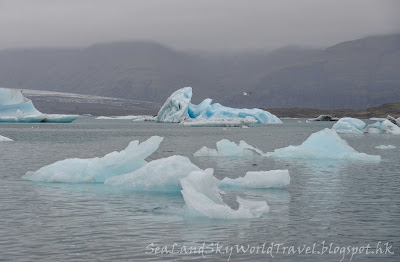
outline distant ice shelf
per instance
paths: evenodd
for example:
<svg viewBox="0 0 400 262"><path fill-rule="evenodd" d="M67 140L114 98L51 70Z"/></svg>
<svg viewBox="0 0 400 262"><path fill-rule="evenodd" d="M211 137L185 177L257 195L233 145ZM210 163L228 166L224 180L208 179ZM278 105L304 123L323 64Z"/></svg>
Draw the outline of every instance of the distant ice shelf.
<svg viewBox="0 0 400 262"><path fill-rule="evenodd" d="M161 108L157 116L156 121L166 123L179 123L185 119L195 119L204 126L207 124L215 126L218 121L221 127L222 119L233 119L251 117L255 119L257 124L278 123L282 123L281 119L270 113L257 108L251 109L242 109L226 107L218 103L212 104L212 99L208 98L199 104L195 105L191 103L192 93L192 87L185 87L176 91L169 97ZM216 122L210 121L207 123L204 121L216 119ZM190 123L190 120L185 122Z"/></svg>
<svg viewBox="0 0 400 262"><path fill-rule="evenodd" d="M40 122L63 123L69 123L75 120L79 115L48 114L44 114L37 110L33 105L32 101L23 96L22 92L20 90L16 90L4 88L0 88L0 122L16 122L35 123Z"/></svg>

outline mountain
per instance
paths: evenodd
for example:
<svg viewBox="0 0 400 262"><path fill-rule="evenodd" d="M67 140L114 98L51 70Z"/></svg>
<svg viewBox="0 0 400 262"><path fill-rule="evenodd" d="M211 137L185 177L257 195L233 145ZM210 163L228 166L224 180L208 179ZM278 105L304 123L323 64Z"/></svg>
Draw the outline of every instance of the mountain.
<svg viewBox="0 0 400 262"><path fill-rule="evenodd" d="M326 49L312 49L296 47L286 47L270 52L257 51L237 54L208 54L181 52L157 43L147 42L134 42L99 44L79 49L57 49L45 48L0 50L0 86L11 88L41 90L121 98L129 100L153 102L157 104L163 103L172 92L184 86L192 86L194 91L193 102L198 103L203 99L209 97L228 106L238 106L272 108L295 107L330 108L365 108L392 102L400 101L400 35L369 37L353 41L340 43Z"/></svg>
<svg viewBox="0 0 400 262"><path fill-rule="evenodd" d="M245 101L239 92L233 99L233 103L238 103L245 106L256 105L262 107L293 107L332 108L363 108L376 106L385 103L400 101L400 33L399 35L379 36L369 37L353 41L344 42L328 48L322 52L299 60L295 63L266 74L250 91L252 95Z"/></svg>

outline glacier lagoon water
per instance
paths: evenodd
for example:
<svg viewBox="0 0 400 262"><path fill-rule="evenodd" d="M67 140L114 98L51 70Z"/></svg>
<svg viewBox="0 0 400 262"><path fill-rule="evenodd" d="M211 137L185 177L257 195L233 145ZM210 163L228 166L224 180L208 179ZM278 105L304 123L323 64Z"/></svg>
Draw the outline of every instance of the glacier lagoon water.
<svg viewBox="0 0 400 262"><path fill-rule="evenodd" d="M342 135L357 151L382 156L382 161L378 163L327 161L300 161L272 159L259 156L240 158L191 157L193 153L205 146L213 148L216 142L224 138L237 142L242 140L267 152L290 145L299 145L312 133L332 126L333 122L299 123L295 120L284 120L284 125L262 125L247 129L237 128L190 128L175 124L106 120L80 119L70 124L0 124L0 134L10 138L15 142L0 143L0 261L174 261L179 260L208 261L228 261L229 254L216 253L206 254L176 254L182 246L199 248L203 244L258 246L272 243L282 243L286 246L311 246L316 243L316 250L321 250L320 242L342 247L358 247L370 244L373 252L378 242L389 242L395 254L375 255L355 254L352 261L400 261L400 136L376 134L369 134L360 136ZM160 148L147 159L157 159L177 154L189 157L193 163L204 169L210 167L215 169L214 175L219 178L244 176L247 171L259 171L277 169L289 169L292 183L285 189L265 189L261 190L243 189L225 190L224 201L233 208L237 208L236 195L246 199L267 201L271 211L261 218L240 220L227 220L198 219L183 217L180 211L184 203L181 194L134 192L100 184L41 183L22 180L21 176L58 160L75 157L86 158L104 155L112 151L124 149L130 141L138 139L142 142L153 135L164 136ZM342 254L274 254L275 260L269 254L253 253L237 253L233 251L229 261L341 261ZM147 246L158 247L178 245L173 254L156 254ZM384 144L397 146L395 150L379 150L374 147ZM352 255L346 254L344 261L349 261Z"/></svg>

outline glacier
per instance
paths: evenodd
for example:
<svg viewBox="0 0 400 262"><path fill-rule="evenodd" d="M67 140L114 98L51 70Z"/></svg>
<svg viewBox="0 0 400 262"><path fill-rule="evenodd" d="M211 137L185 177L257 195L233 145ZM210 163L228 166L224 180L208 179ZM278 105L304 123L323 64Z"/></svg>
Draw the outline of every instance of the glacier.
<svg viewBox="0 0 400 262"><path fill-rule="evenodd" d="M210 149L205 146L200 149L193 154L193 156L198 157L226 157L230 156L239 157L253 156L257 154L263 156L265 155L261 150L252 146L248 144L242 140L237 144L233 142L226 139L222 139L216 143L216 149Z"/></svg>
<svg viewBox="0 0 400 262"><path fill-rule="evenodd" d="M20 90L16 90L5 88L0 88L0 122L19 122L32 123L41 122L64 123L69 123L75 120L79 115L48 114L44 114L37 110L34 106L31 100L23 96L22 92Z"/></svg>
<svg viewBox="0 0 400 262"><path fill-rule="evenodd" d="M363 134L363 130L366 125L367 124L363 121L359 119L348 117L343 117L345 118L340 118L332 127L337 133L352 134Z"/></svg>
<svg viewBox="0 0 400 262"><path fill-rule="evenodd" d="M380 145L375 147L377 149L396 149L396 146L390 145Z"/></svg>
<svg viewBox="0 0 400 262"><path fill-rule="evenodd" d="M281 119L270 113L257 108L251 109L240 109L227 107L218 103L212 104L212 99L208 98L197 105L191 104L192 92L192 87L185 87L176 91L169 97L161 108L156 118L156 122L173 123L179 123L184 119L200 119L204 120L217 119L242 118L251 117L255 118L257 124L278 123L282 123ZM210 123L211 125L215 125L215 121Z"/></svg>
<svg viewBox="0 0 400 262"><path fill-rule="evenodd" d="M113 186L117 186L136 191L150 191L173 192L178 192L182 189L181 186L180 179L187 176L192 172L201 170L200 168L193 164L191 162L187 157L176 155L165 158L154 160L133 172L127 173L107 179L104 184Z"/></svg>
<svg viewBox="0 0 400 262"><path fill-rule="evenodd" d="M382 158L378 155L368 155L364 153L359 153L348 144L347 141L339 137L335 130L326 128L310 135L310 137L299 146L289 146L284 148L273 150L275 151L265 154L270 157L281 158L305 159L322 160L320 159L345 160L353 160L364 161L379 162Z"/></svg>
<svg viewBox="0 0 400 262"><path fill-rule="evenodd" d="M123 150L119 152L113 152L108 154L103 157L98 157L87 159L79 159L77 158L61 160L47 166L45 166L34 172L29 171L21 178L28 180L42 182L84 183L96 183L103 182L108 178L119 175L128 173L138 169L146 164L145 159L155 151L157 150L163 138L158 136L154 136L139 144L138 140L133 141Z"/></svg>
<svg viewBox="0 0 400 262"><path fill-rule="evenodd" d="M212 169L207 169L205 170L195 171L180 180L182 187L181 193L182 193L185 203L185 212L187 216L194 217L203 217L215 219L245 219L261 217L264 214L269 212L269 207L265 201L252 201L243 199L238 196L236 200L240 206L236 211L224 203L221 196L224 192L219 189L219 180L214 177Z"/></svg>
<svg viewBox="0 0 400 262"><path fill-rule="evenodd" d="M227 177L221 180L220 184L220 188L249 188L253 189L272 188L280 188L288 186L290 183L290 175L288 170L272 170L270 171L251 171L247 172L245 176L233 179Z"/></svg>
<svg viewBox="0 0 400 262"><path fill-rule="evenodd" d="M0 142L8 142L13 141L13 140L7 137L1 136L0 134Z"/></svg>
<svg viewBox="0 0 400 262"><path fill-rule="evenodd" d="M380 133L385 134L400 135L400 127L396 125L387 119L386 119L382 121L383 122L378 121L375 123L367 126L364 130L364 132L369 133L379 134Z"/></svg>

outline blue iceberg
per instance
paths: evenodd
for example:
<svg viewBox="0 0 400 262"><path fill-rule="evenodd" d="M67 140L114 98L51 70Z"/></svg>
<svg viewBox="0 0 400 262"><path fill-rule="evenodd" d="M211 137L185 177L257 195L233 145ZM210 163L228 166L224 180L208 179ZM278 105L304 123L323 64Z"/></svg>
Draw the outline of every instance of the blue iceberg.
<svg viewBox="0 0 400 262"><path fill-rule="evenodd" d="M4 88L0 88L0 122L17 122L34 123L41 122L64 123L69 123L75 120L79 115L48 114L44 114L37 110L34 106L31 100L23 96L22 92L20 90L16 90Z"/></svg>
<svg viewBox="0 0 400 262"><path fill-rule="evenodd" d="M28 172L22 178L27 180L45 182L83 183L95 183L102 182L111 177L131 172L140 168L146 164L145 158L152 154L159 146L163 139L162 137L154 136L139 144L138 140L132 141L126 148L126 149L119 152L113 152L108 154L103 157L99 157L87 159L79 159L77 158L62 160L41 168L34 172Z"/></svg>
<svg viewBox="0 0 400 262"><path fill-rule="evenodd" d="M400 135L400 127L396 125L387 119L386 119L382 121L378 121L375 123L367 126L364 131L367 133L383 134Z"/></svg>
<svg viewBox="0 0 400 262"><path fill-rule="evenodd" d="M324 160L322 159L330 160L328 159L337 160L353 160L364 161L379 162L382 158L378 155L368 155L364 153L359 153L348 144L347 141L339 137L340 136L334 130L326 128L318 132L312 134L308 139L298 146L289 146L281 149L277 149L273 152L265 154L270 157L281 158L303 159Z"/></svg>
<svg viewBox="0 0 400 262"><path fill-rule="evenodd" d="M156 119L157 122L179 123L186 118L208 120L235 118L242 118L251 117L255 119L257 124L278 123L282 123L281 119L270 113L257 108L251 109L240 109L227 107L218 103L212 104L212 100L209 98L206 99L198 105L191 104L192 92L192 87L185 87L176 91L169 97L161 108ZM215 120L211 124L215 125Z"/></svg>
<svg viewBox="0 0 400 262"><path fill-rule="evenodd" d="M366 125L367 124L363 121L359 119L347 117L343 118L340 118L339 121L334 124L332 128L333 129L338 133L351 134L363 134L363 130Z"/></svg>

